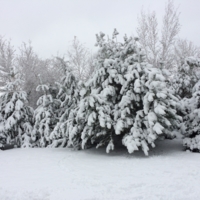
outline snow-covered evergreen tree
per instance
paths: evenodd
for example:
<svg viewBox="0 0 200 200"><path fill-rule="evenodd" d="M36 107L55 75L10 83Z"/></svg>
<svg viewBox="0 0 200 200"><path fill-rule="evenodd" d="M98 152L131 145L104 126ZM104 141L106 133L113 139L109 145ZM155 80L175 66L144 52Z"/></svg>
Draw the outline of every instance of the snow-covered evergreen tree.
<svg viewBox="0 0 200 200"><path fill-rule="evenodd" d="M131 154L141 146L146 155L148 152L148 144L154 145L154 141L160 136L165 136L171 132L178 125L177 123L180 118L176 113L176 104L179 99L172 95L171 91L167 89L165 79L160 70L154 68L146 62L144 53L138 45L137 38L127 38L125 35L123 43L117 42L116 36L119 33L114 29L113 37L107 41L104 38L104 34L97 35L97 44L100 48L97 58L96 65L97 69L92 78L86 83L86 87L82 89L81 93L82 97L73 118L73 124L69 133L69 142L73 145L81 145L82 149L94 142L98 147L102 145L107 145L106 151L108 152L114 148L115 140L121 138L123 143Z"/></svg>
<svg viewBox="0 0 200 200"><path fill-rule="evenodd" d="M131 115L134 120L132 125L128 126L128 130L123 138L123 143L127 148L130 154L136 150L141 147L145 154L148 155L149 145L153 146L154 148L156 139L163 137L172 138L175 136L171 133L174 129L178 128L178 124L181 119L176 113L176 111L178 100L167 87L165 79L160 70L147 65L148 64L144 62L140 62L138 59L139 62L130 67L127 73L127 78L128 86L121 101L119 105L121 109L121 117L118 121L121 125L125 117ZM132 105L133 110L129 111L129 109ZM118 125L121 130L123 126ZM127 98L130 101L126 101Z"/></svg>
<svg viewBox="0 0 200 200"><path fill-rule="evenodd" d="M117 94L119 93L120 88L122 84L120 81L122 82L121 69L117 65L115 58L117 52L121 44L113 41L116 39L117 31L115 30L113 34L113 39L109 40L107 43L104 38L105 34L101 33L97 36L97 46L99 46L101 50L99 51L95 65L96 67L96 73L94 73L92 78L85 84L81 91L81 99L76 109L73 113L73 117L69 121L69 144L80 147L85 148L89 146L94 142L98 147L102 145L107 145L107 151L108 153L113 146L114 127L113 126L112 111L114 107L118 100Z"/></svg>
<svg viewBox="0 0 200 200"><path fill-rule="evenodd" d="M182 132L185 137L183 140L183 145L188 149L192 151L195 151L200 152L200 81L194 86L193 90L193 94L191 98L189 99L184 99L182 102L184 106L186 115L184 117L184 121L182 127Z"/></svg>
<svg viewBox="0 0 200 200"><path fill-rule="evenodd" d="M186 58L182 65L179 67L177 72L175 76L173 77L172 82L172 86L174 89L176 94L180 96L182 98L186 97L187 98L191 98L192 96L192 90L195 84L197 83L198 79L197 72L197 68L199 68L200 64L200 60L197 58L191 57L187 57L189 58Z"/></svg>
<svg viewBox="0 0 200 200"><path fill-rule="evenodd" d="M19 147L22 146L24 147L29 146L30 132L32 128L32 122L33 110L29 107L26 105L27 101L27 96L26 92L22 91L8 91L3 94L0 98L0 109L1 113L0 124L0 145L2 146L6 144L12 144L16 143Z"/></svg>
<svg viewBox="0 0 200 200"><path fill-rule="evenodd" d="M43 95L38 99L37 103L37 107L34 113L34 117L35 123L33 129L31 138L35 143L36 146L42 147L46 147L52 143L52 141L50 137L50 135L54 128L58 120L57 115L58 115L57 110L58 112L59 104L60 102L53 98L51 92L50 94L51 87L48 85L44 84L40 84L36 89L38 91L42 91Z"/></svg>
<svg viewBox="0 0 200 200"><path fill-rule="evenodd" d="M59 89L56 99L60 101L60 105L58 113L59 120L54 128L54 129L51 134L50 137L53 142L51 146L54 147L60 147L58 146L65 147L67 144L68 139L67 134L67 124L70 112L70 111L74 109L77 104L79 100L78 89L78 84L76 79L68 65L63 59L59 58L57 58L61 66L59 67L63 68L63 71L64 75L61 79L60 83L56 83Z"/></svg>
<svg viewBox="0 0 200 200"><path fill-rule="evenodd" d="M178 126L178 122L182 119L176 114L176 110L178 99L173 95L171 90L167 89L167 85L166 80L162 73L162 70L155 68L146 62L146 58L142 50L137 43L137 39L131 39L131 37L123 49L122 54L124 58L121 63L121 68L124 69L124 75L125 81L120 92L122 96L121 100L116 107L114 120L115 122L115 133L123 136L123 142L130 154L141 147L145 154L148 155L149 145L153 147L155 146L155 141L160 137L172 137L172 131Z"/></svg>
<svg viewBox="0 0 200 200"><path fill-rule="evenodd" d="M10 44L4 41L0 40L0 78L2 82L3 80L4 85L2 85L1 90L2 94L0 97L0 148L6 144L17 144L18 146L27 145L28 138L30 137L30 131L32 128L32 120L33 110L27 106L27 93L21 89L22 83L19 75L19 71L15 65L15 60L14 51Z"/></svg>

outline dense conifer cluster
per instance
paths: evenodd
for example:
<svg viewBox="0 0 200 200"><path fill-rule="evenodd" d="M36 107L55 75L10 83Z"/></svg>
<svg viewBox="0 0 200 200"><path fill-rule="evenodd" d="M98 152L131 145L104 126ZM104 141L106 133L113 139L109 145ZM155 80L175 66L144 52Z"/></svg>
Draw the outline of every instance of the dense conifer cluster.
<svg viewBox="0 0 200 200"><path fill-rule="evenodd" d="M105 145L107 153L116 148L119 143L123 144L130 154L141 149L147 156L150 147L155 147L155 141L159 139L171 138L175 137L174 132L178 131L182 132L185 138L183 143L188 149L195 150L200 150L199 134L200 132L199 124L200 118L200 99L198 75L199 60L191 57L186 59L178 68L178 72L172 76L166 75L166 71L163 70L163 64L156 68L147 62L146 55L138 42L138 38L124 36L123 42L119 42L117 39L118 31L115 29L111 38L105 39L105 33L96 34L97 43L96 44L99 48L98 53L93 63L95 70L88 80L84 82L79 81L73 73L69 63L59 57L54 61L61 71L62 76L59 81L53 83L44 83L39 76L40 82L36 89L40 95L35 110L27 105L28 94L21 88L20 77L13 67L5 76L9 76L4 87L4 92L0 98L0 148L7 144L14 143L21 147L71 147L82 149L94 146L97 148Z"/></svg>

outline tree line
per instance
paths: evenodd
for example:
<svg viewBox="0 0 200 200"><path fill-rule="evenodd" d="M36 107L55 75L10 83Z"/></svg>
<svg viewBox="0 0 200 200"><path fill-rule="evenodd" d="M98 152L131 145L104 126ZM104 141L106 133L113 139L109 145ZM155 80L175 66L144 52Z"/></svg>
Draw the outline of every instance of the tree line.
<svg viewBox="0 0 200 200"><path fill-rule="evenodd" d="M155 12L146 14L143 10L138 19L137 37L129 37L125 35L122 42L117 40L118 32L115 28L112 36L105 39L105 34L101 32L96 35L96 44L98 51L95 55L91 55L84 45L75 37L65 57L54 57L50 59L42 59L34 52L30 43L23 43L17 54L10 42L0 37L0 78L1 82L0 111L0 147L14 143L19 147L71 147L82 149L94 146L106 146L107 153L114 149L120 141L130 153L140 149L147 155L150 147L155 147L155 141L159 139L174 139L176 131L182 133L184 137L183 143L186 148L195 151L199 151L199 108L200 104L199 93L199 48L190 42L177 37L180 30L179 15L172 1L167 1L161 34L158 33L157 21Z"/></svg>

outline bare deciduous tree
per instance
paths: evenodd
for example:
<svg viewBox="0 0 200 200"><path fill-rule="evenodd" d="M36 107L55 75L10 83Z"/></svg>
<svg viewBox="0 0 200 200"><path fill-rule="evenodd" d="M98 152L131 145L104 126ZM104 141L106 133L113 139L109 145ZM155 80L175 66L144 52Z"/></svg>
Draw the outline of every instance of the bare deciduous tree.
<svg viewBox="0 0 200 200"><path fill-rule="evenodd" d="M51 65L51 60L46 59L44 60L38 57L38 55L34 52L33 47L32 48L30 41L28 44L24 43L22 45L18 52L20 52L17 58L17 64L21 71L20 70L21 78L24 82L23 86L23 90L27 92L29 101L29 103L32 107L36 107L36 102L38 98L41 94L40 95L37 91L36 93L36 88L40 83L39 74L44 84L49 83L49 84L53 84L58 77L56 77L54 73L50 73L53 71Z"/></svg>
<svg viewBox="0 0 200 200"><path fill-rule="evenodd" d="M159 46L158 29L158 25L156 16L155 12L149 13L146 15L142 9L141 14L141 15L142 16L138 17L138 23L139 25L137 29L137 33L140 39L140 42L146 53L148 62L156 66L157 64L159 50Z"/></svg>
<svg viewBox="0 0 200 200"><path fill-rule="evenodd" d="M184 62L185 58L193 56L196 57L200 57L200 47L197 46L193 44L194 43L190 41L185 39L179 39L177 41L176 39L175 48L174 60L176 61L176 65L179 66Z"/></svg>
<svg viewBox="0 0 200 200"><path fill-rule="evenodd" d="M169 69L173 68L174 64L173 56L174 50L174 44L176 40L176 38L180 30L179 15L178 11L177 10L174 6L174 4L172 0L168 0L167 4L166 4L161 33L159 33L157 19L155 11L147 14L142 10L140 15L138 18L138 24L137 33L140 39L140 42L145 51L147 55L147 60L156 67L160 67L160 62L164 63L165 67Z"/></svg>
<svg viewBox="0 0 200 200"><path fill-rule="evenodd" d="M168 0L168 2L165 8L165 14L163 20L162 34L161 41L161 46L162 52L160 58L163 62L164 61L166 68L170 69L171 68L172 68L174 64L173 62L174 46L176 39L177 36L180 31L179 14L176 8L175 8L172 0Z"/></svg>
<svg viewBox="0 0 200 200"><path fill-rule="evenodd" d="M16 67L15 50L13 46L12 47L10 41L5 40L4 38L0 36L0 80L1 92L5 91L6 90L5 85L10 82L10 83L15 81L19 75L18 69ZM14 87L13 90L16 90L20 88L16 88L16 86L19 84L15 84L15 89Z"/></svg>
<svg viewBox="0 0 200 200"><path fill-rule="evenodd" d="M80 43L76 36L75 36L69 49L67 52L67 58L69 62L69 66L70 66L74 74L77 78L78 80L85 81L91 73L93 67L92 63L93 59L93 57L89 52L84 45Z"/></svg>

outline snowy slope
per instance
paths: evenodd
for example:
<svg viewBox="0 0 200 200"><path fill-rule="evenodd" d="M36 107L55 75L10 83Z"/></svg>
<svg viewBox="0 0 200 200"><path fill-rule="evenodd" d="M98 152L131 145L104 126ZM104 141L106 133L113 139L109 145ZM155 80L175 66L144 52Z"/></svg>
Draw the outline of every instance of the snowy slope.
<svg viewBox="0 0 200 200"><path fill-rule="evenodd" d="M142 152L137 152L130 155L124 147L109 154L105 154L105 149L90 149L83 151L75 151L71 149L16 149L4 151L0 151L0 200L132 200L130 199L139 200L157 200L198 200L200 197L199 182L200 184L200 154L196 153L184 152L182 147L181 140L175 140L171 141L161 141L157 142L157 148L150 151L150 156L146 158Z"/></svg>

